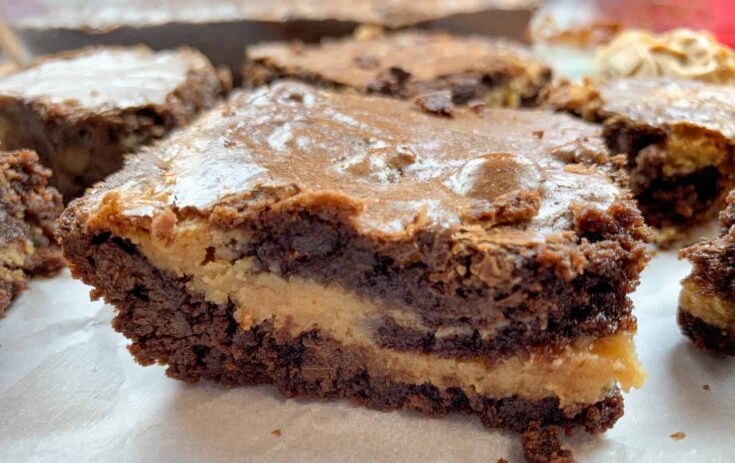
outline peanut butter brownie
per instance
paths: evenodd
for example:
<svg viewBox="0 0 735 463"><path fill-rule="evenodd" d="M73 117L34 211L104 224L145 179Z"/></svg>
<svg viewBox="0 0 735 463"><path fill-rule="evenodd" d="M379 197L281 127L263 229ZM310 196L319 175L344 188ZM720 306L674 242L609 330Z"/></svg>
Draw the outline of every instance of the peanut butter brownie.
<svg viewBox="0 0 735 463"><path fill-rule="evenodd" d="M213 106L223 92L223 86L210 62L198 52L187 49L155 53L144 47L127 48L91 48L41 59L28 68L0 79L0 145L7 149L29 148L37 151L43 164L53 170L51 182L67 200L82 193L85 188L120 168L125 154L164 136L174 128L186 124L202 109Z"/></svg>
<svg viewBox="0 0 735 463"><path fill-rule="evenodd" d="M25 288L28 277L35 274L44 275L52 275L63 266L63 257L54 237L56 229L56 221L62 210L61 195L46 184L51 172L39 164L37 155L30 151L20 151L10 152L0 151L0 316L2 316L16 295Z"/></svg>
<svg viewBox="0 0 735 463"><path fill-rule="evenodd" d="M299 43L267 43L247 48L243 77L246 84L256 86L282 78L292 78L334 89L345 89L402 98L409 98L442 90L449 90L454 104L477 101L493 106L519 107L535 103L540 89L550 80L551 70L522 45L503 39L492 39L475 36L463 37L437 32L406 31L400 33L363 37L358 36L339 40L325 40L321 45L306 45Z"/></svg>
<svg viewBox="0 0 735 463"><path fill-rule="evenodd" d="M735 192L731 192L727 199L727 208L720 214L721 232L718 238L700 242L680 251L680 257L688 259L693 265L692 273L682 281L682 289L679 302L678 320L683 332L699 347L730 355L735 355L735 230Z"/></svg>
<svg viewBox="0 0 735 463"><path fill-rule="evenodd" d="M631 340L637 327L629 298L646 260L647 229L629 194L613 180L599 127L562 114L501 109L475 111L457 108L451 118L432 115L410 102L317 90L302 83L286 82L235 95L192 125L128 161L125 168L72 203L61 220L62 245L74 276L95 287L92 293L117 307L113 326L132 341L130 350L141 364L166 364L168 375L189 382L210 380L226 384L274 383L285 396L348 399L378 409L414 409L433 416L454 412L477 414L485 425L524 432L531 422L585 427L589 432L604 432L623 414L621 390L642 385L643 377Z"/></svg>
<svg viewBox="0 0 735 463"><path fill-rule="evenodd" d="M705 220L717 213L727 193L735 183L735 88L694 81L652 78L648 79L617 79L576 83L565 82L545 90L544 100L552 106L575 113L589 120L603 123L605 137L612 151L627 153L631 188L648 223L659 228L677 228Z"/></svg>

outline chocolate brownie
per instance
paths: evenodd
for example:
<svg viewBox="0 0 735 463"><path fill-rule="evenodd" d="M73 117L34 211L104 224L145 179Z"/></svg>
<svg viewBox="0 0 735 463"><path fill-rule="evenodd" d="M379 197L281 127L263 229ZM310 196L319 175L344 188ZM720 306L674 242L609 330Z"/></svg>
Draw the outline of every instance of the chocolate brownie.
<svg viewBox="0 0 735 463"><path fill-rule="evenodd" d="M283 78L297 79L329 88L350 90L365 94L379 94L400 98L410 98L443 90L451 92L451 99L454 104L464 104L472 101L494 106L520 107L535 103L540 90L550 79L552 70L522 45L503 39L493 39L475 36L455 36L441 32L406 31L400 33L363 37L358 36L339 40L326 40L318 45L305 45L301 43L266 43L247 48L243 77L246 84L257 86Z"/></svg>
<svg viewBox="0 0 735 463"><path fill-rule="evenodd" d="M27 279L34 274L48 276L57 272L63 265L61 251L55 239L56 221L62 210L61 196L51 187L46 186L51 172L39 164L37 155L30 151L18 151L12 152L0 151L0 316L2 316L15 297L26 285Z"/></svg>
<svg viewBox="0 0 735 463"><path fill-rule="evenodd" d="M547 104L603 124L604 135L612 151L627 154L630 186L648 223L659 228L679 228L705 220L717 213L727 193L735 184L735 88L694 81L652 78L648 79L617 79L598 81L586 80L579 83L563 82L544 91L544 98Z"/></svg>
<svg viewBox="0 0 735 463"><path fill-rule="evenodd" d="M735 227L735 192L731 192L727 198L727 207L720 215L721 231L719 237L697 243L680 251L680 257L688 259L694 265L691 274L683 280L679 303L678 320L684 334L688 336L698 347L735 356Z"/></svg>
<svg viewBox="0 0 735 463"><path fill-rule="evenodd" d="M408 27L436 28L466 33L488 34L523 39L525 29L539 0L433 0L429 1L375 0L346 1L342 0L210 0L206 2L194 0L34 0L35 8L18 8L7 11L9 20L33 53L43 54L95 44L116 45L132 45L143 43L156 49L165 49L185 45L199 49L218 65L227 65L239 71L243 60L242 47L265 41L297 39L314 43L326 36L344 36L352 33L363 24L389 29Z"/></svg>
<svg viewBox="0 0 735 463"><path fill-rule="evenodd" d="M238 93L192 125L130 160L123 169L73 202L61 219L62 246L74 276L94 287L92 295L117 307L113 326L132 341L130 350L141 364L166 364L168 375L189 382L208 380L234 385L274 383L285 396L346 398L379 409L414 409L433 416L456 412L478 415L485 425L523 432L531 422L585 427L589 432L604 432L622 415L622 390L640 386L644 378L631 341L637 326L629 297L646 262L647 229L628 192L615 181L599 127L566 115L540 111L455 109L452 118L434 115L409 102L319 90L301 83L289 82Z"/></svg>
<svg viewBox="0 0 735 463"><path fill-rule="evenodd" d="M37 151L43 164L53 170L51 184L59 190L67 201L82 193L84 189L120 168L125 155L164 136L173 129L186 124L202 109L213 106L225 90L214 68L202 54L190 49L155 52L143 47L127 48L92 48L43 58L27 68L0 79L0 144L6 149L28 148Z"/></svg>

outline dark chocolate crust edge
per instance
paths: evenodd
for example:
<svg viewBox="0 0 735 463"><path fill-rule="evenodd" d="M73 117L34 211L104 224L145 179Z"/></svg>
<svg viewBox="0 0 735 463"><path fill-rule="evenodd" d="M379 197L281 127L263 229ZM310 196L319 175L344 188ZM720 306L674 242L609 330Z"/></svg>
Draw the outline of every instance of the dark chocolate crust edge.
<svg viewBox="0 0 735 463"><path fill-rule="evenodd" d="M611 427L623 413L623 401L619 390L614 390L601 402L561 409L557 398L530 401L515 397L496 399L481 395L469 395L457 388L440 389L430 384L408 384L395 382L388 376L372 376L364 367L361 350L344 347L316 330L285 338L274 330L270 321L245 331L233 320L233 305L215 305L186 289L186 278L177 278L158 270L129 243L108 234L93 236L84 233L70 215L62 218L63 248L74 276L95 287L91 297L100 297L117 308L112 326L132 341L129 349L140 364L147 365L158 363L166 366L168 376L187 382L207 380L229 385L274 384L283 395L319 399L343 398L379 410L407 409L434 416L456 413L477 415L485 426L524 432L532 422L568 427L581 426L591 433L603 432Z"/></svg>
<svg viewBox="0 0 735 463"><path fill-rule="evenodd" d="M679 307L678 314L678 322L683 333L699 348L727 355L735 356L735 333L710 324Z"/></svg>

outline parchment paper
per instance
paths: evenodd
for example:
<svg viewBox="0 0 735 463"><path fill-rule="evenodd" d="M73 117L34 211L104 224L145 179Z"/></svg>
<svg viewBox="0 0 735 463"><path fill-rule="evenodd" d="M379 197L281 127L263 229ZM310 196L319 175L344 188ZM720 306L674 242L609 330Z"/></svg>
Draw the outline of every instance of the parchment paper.
<svg viewBox="0 0 735 463"><path fill-rule="evenodd" d="M101 303L89 303L87 287L71 279L66 272L57 278L35 281L0 323L0 462L50 461L103 462L366 461L495 461L502 456L512 462L523 460L518 435L485 430L475 418L455 416L434 420L409 412L377 412L337 401L323 402L283 399L270 386L229 389L209 384L188 385L166 378L161 367L144 368L135 364L125 347L127 341L110 327L112 308ZM735 460L735 360L698 351L679 332L675 320L678 280L688 272L688 264L676 260L674 253L659 253L644 273L642 285L634 296L639 322L638 349L650 377L642 390L626 395L626 415L604 437L591 437L579 430L569 441L580 462L723 462ZM687 438L675 441L669 435L683 431Z"/></svg>

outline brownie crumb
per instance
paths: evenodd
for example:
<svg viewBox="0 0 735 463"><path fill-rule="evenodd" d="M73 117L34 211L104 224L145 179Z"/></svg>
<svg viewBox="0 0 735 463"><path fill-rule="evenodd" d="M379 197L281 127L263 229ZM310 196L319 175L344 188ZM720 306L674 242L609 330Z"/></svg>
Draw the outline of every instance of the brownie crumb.
<svg viewBox="0 0 735 463"><path fill-rule="evenodd" d="M271 434L277 437L281 437L282 435L282 430L280 429L275 429L271 431Z"/></svg>
<svg viewBox="0 0 735 463"><path fill-rule="evenodd" d="M502 458L499 458L497 461L497 463L508 463L506 459Z"/></svg>
<svg viewBox="0 0 735 463"><path fill-rule="evenodd" d="M561 442L558 429L554 427L542 427L539 422L532 422L522 436L522 443L525 457L529 463L570 463L574 462L573 453L569 450L564 448Z"/></svg>
<svg viewBox="0 0 735 463"><path fill-rule="evenodd" d="M675 433L670 435L670 437L674 440L683 440L685 437L686 439L686 434L682 432L677 432Z"/></svg>
<svg viewBox="0 0 735 463"><path fill-rule="evenodd" d="M704 383L703 388L705 391L710 391L710 385L706 384L705 385Z"/></svg>
<svg viewBox="0 0 735 463"><path fill-rule="evenodd" d="M454 105L452 99L452 92L447 90L440 91L424 94L417 97L414 101L421 109L428 113L434 114L447 117L452 117L454 109Z"/></svg>

